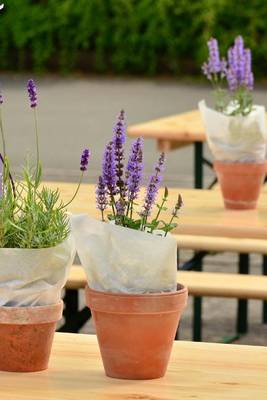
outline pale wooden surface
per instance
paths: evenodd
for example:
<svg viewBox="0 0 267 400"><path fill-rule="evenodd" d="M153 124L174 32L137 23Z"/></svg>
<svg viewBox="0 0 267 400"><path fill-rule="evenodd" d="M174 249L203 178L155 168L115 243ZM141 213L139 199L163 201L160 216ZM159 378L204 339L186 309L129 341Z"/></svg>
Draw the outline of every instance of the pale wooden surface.
<svg viewBox="0 0 267 400"><path fill-rule="evenodd" d="M247 275L216 273L189 271L177 271L177 282L178 282L188 287L189 294L195 296L203 296L252 299L267 300L267 277L265 276ZM84 270L81 266L73 266L70 271L70 274L65 288L78 290L84 288L87 282Z"/></svg>
<svg viewBox="0 0 267 400"><path fill-rule="evenodd" d="M205 190L169 188L169 205L171 210L177 198L178 193L181 193L185 205L181 213L178 228L173 232L180 235L206 236L214 237L244 239L262 239L266 240L267 236L267 190L262 191L257 210L251 210L241 211L224 209L220 190ZM77 213L85 213L96 218L100 218L100 213L96 210L95 201L95 185L83 184L78 195L72 204L68 208L70 212ZM71 198L76 186L72 183L64 183L50 182L46 184L54 188L58 187L61 192L62 199L66 202ZM170 215L163 214L164 219L169 219ZM258 245L262 248L262 242ZM160 190L162 195L163 189Z"/></svg>
<svg viewBox="0 0 267 400"><path fill-rule="evenodd" d="M130 381L112 379L105 377L95 335L67 334L57 333L55 337L49 370L41 372L20 374L0 372L1 399L6 400L135 400L190 400L267 400L267 382L266 378L267 364L267 347L231 345L187 342L180 341L175 343L170 363L166 376L162 379L147 381Z"/></svg>
<svg viewBox="0 0 267 400"><path fill-rule="evenodd" d="M169 141L175 141L186 144L190 144L197 141L203 142L206 141L206 136L200 114L198 110L194 110L192 111L150 121L130 126L127 131L129 136L133 137L137 137L141 136L145 138L150 138Z"/></svg>

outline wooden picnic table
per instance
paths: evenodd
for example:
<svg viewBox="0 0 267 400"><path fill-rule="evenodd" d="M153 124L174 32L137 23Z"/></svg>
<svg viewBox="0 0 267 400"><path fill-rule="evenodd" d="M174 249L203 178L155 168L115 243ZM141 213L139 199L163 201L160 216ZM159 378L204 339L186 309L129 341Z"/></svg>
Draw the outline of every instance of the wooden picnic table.
<svg viewBox="0 0 267 400"><path fill-rule="evenodd" d="M161 118L129 126L127 131L129 136L133 137L137 137L141 136L148 139L156 139L160 150L163 151L167 151L186 146L196 142L206 142L206 136L200 112L197 110L181 113L171 116Z"/></svg>
<svg viewBox="0 0 267 400"><path fill-rule="evenodd" d="M168 151L194 144L194 175L195 181L194 188L203 188L203 165L206 164L211 165L203 156L203 144L207 139L200 112L197 110L187 112L141 123L135 125L129 126L127 132L130 137L139 137L141 136L146 139L153 139L157 141L158 149L161 151Z"/></svg>
<svg viewBox="0 0 267 400"><path fill-rule="evenodd" d="M203 144L206 140L206 135L199 110L195 110L187 112L150 121L130 126L129 125L127 132L130 137L138 137L142 136L145 139L153 139L157 141L157 146L160 151L168 151L194 144L194 188L203 188L203 165L206 161L203 155Z"/></svg>
<svg viewBox="0 0 267 400"><path fill-rule="evenodd" d="M45 371L36 373L14 373L0 372L0 386L1 398L19 400L71 400L75 399L110 400L132 400L136 399L159 400L195 399L202 400L252 400L267 400L267 383L266 379L267 363L267 347L231 345L186 342L182 341L175 342L170 362L166 376L161 379L142 381L135 381L111 379L105 376L95 335L68 334L56 333L53 346L49 369Z"/></svg>
<svg viewBox="0 0 267 400"><path fill-rule="evenodd" d="M240 253L238 269L240 274L249 274L249 253L255 252L267 254L266 240L267 236L267 191L263 190L259 201L258 210L226 210L223 205L223 201L219 190L202 190L169 188L169 203L172 207L176 201L178 192L182 194L185 206L180 215L179 225L174 232L178 235L178 249L189 248L193 250L201 249L206 255L206 251L233 251ZM69 211L75 213L85 213L99 220L100 214L95 205L95 185L82 184L78 196L69 207ZM246 333L248 328L248 305L246 300L239 300L238 305L237 330L239 334ZM195 297L194 302L194 313L193 336L195 340L201 340L201 298ZM66 202L70 200L75 190L75 183L64 183L50 182L48 186L60 189L62 199ZM263 321L267 324L267 305L265 301L263 309ZM263 258L263 274L267 276L267 257ZM198 271L202 269L201 259L197 261ZM163 193L162 188L159 195Z"/></svg>

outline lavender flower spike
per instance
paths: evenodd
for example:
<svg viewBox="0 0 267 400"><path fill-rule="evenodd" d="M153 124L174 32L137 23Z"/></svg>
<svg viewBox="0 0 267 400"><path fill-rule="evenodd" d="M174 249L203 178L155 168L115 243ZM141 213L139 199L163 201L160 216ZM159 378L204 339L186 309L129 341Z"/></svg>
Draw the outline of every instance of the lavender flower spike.
<svg viewBox="0 0 267 400"><path fill-rule="evenodd" d="M90 156L90 150L88 149L84 149L81 156L80 166L80 170L84 172L85 171L87 170L89 160Z"/></svg>
<svg viewBox="0 0 267 400"><path fill-rule="evenodd" d="M121 217L124 216L126 205L125 201L123 199L119 199L115 204L117 215Z"/></svg>
<svg viewBox="0 0 267 400"><path fill-rule="evenodd" d="M207 62L203 64L202 69L203 73L209 80L213 80L213 75L220 73L222 78L225 74L225 69L226 65L224 60L221 61L220 58L218 43L217 39L213 38L211 38L207 43L209 51L209 57Z"/></svg>
<svg viewBox="0 0 267 400"><path fill-rule="evenodd" d="M27 88L28 92L30 101L30 104L31 108L35 108L37 105L37 91L36 86L32 78L28 81Z"/></svg>
<svg viewBox="0 0 267 400"><path fill-rule="evenodd" d="M142 138L138 138L133 143L127 167L127 173L126 171L127 179L128 201L132 201L136 199L140 190L141 182L142 178L143 164L143 142Z"/></svg>
<svg viewBox="0 0 267 400"><path fill-rule="evenodd" d="M175 217L177 217L178 213L178 212L183 206L183 200L181 195L179 193L177 201L174 208L172 212L172 216Z"/></svg>
<svg viewBox="0 0 267 400"><path fill-rule="evenodd" d="M99 176L98 185L97 184L96 195L96 199L97 207L102 213L106 208L108 203L107 198L107 193L106 186L104 182L104 180L102 176Z"/></svg>
<svg viewBox="0 0 267 400"><path fill-rule="evenodd" d="M115 155L115 168L117 180L116 183L122 199L125 195L125 183L123 179L124 155L124 145L126 138L126 133L125 114L123 110L122 110L119 115L116 123L114 129L114 134L113 139Z"/></svg>
<svg viewBox="0 0 267 400"><path fill-rule="evenodd" d="M249 49L245 49L244 52L244 84L251 92L253 89L254 79L251 66L251 50Z"/></svg>
<svg viewBox="0 0 267 400"><path fill-rule="evenodd" d="M219 52L218 43L217 39L213 38L212 38L208 41L209 57L209 68L211 73L217 73L221 71L221 64Z"/></svg>
<svg viewBox="0 0 267 400"><path fill-rule="evenodd" d="M116 185L116 179L115 160L114 145L112 141L107 144L104 153L102 166L103 176L103 180L107 188L109 193L111 196L115 196L117 194Z"/></svg>
<svg viewBox="0 0 267 400"><path fill-rule="evenodd" d="M253 83L254 79L251 67L251 53L250 49L244 49L244 44L243 37L239 36L235 38L234 46L228 50L228 60L227 79L230 91L234 91L240 87L242 87L249 90L253 90Z"/></svg>
<svg viewBox="0 0 267 400"><path fill-rule="evenodd" d="M144 202L143 209L140 214L141 216L146 218L150 215L152 206L154 205L159 188L162 178L163 177L159 174L162 172L165 159L165 154L161 152L158 162L155 167L155 172L151 177L147 188L146 195Z"/></svg>

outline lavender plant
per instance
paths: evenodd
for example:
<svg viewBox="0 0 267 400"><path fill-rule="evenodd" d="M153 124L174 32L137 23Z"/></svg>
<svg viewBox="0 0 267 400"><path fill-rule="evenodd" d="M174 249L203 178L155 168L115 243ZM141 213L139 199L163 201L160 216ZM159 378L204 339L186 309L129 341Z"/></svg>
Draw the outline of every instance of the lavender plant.
<svg viewBox="0 0 267 400"><path fill-rule="evenodd" d="M242 36L235 37L234 45L228 49L227 55L227 59L221 58L220 57L219 47L216 38L211 38L208 42L209 57L207 62L203 64L202 69L203 73L212 84L214 89L215 99L215 109L228 115L236 115L240 114L244 116L249 114L253 107L253 98L252 94L254 81L251 62L251 53L250 49L244 47L244 42Z"/></svg>
<svg viewBox="0 0 267 400"><path fill-rule="evenodd" d="M117 119L115 126L113 139L106 145L103 156L102 169L102 174L99 178L96 188L96 199L97 207L101 213L102 221L105 221L105 215L107 215L107 219L118 225L137 230L145 231L152 234L155 230L160 231L165 235L178 225L174 220L178 218L180 210L182 206L182 197L179 195L168 222L163 221L161 218L162 211L167 211L166 204L168 200L168 190L166 187L160 205L156 203L159 190L162 180L162 176L165 160L165 154L161 153L157 162L154 168L154 172L149 179L142 206L140 207L138 203L142 181L144 165L143 154L143 138L136 139L132 144L127 164L125 164L125 151L124 147L126 139L125 131L126 133L125 112L121 111ZM157 213L153 213L153 208L157 208ZM150 217L155 214L154 218Z"/></svg>
<svg viewBox="0 0 267 400"><path fill-rule="evenodd" d="M37 116L37 91L36 86L33 80L29 80L27 87L31 107L34 114L34 119L36 146L36 159L33 165L29 160L24 167L21 176L14 180L11 174L9 159L6 152L6 148L2 114L3 98L1 94L0 99L0 127L2 142L2 147L3 155L0 153L0 163L2 171L0 186L0 248L40 248L51 247L61 243L69 236L69 221L66 208L75 197L78 192L82 179L84 173L87 169L90 153L87 148L82 153L80 166L81 174L79 183L71 201L65 204L60 199L60 195L59 190L52 190L41 185L42 171L42 167L40 159Z"/></svg>

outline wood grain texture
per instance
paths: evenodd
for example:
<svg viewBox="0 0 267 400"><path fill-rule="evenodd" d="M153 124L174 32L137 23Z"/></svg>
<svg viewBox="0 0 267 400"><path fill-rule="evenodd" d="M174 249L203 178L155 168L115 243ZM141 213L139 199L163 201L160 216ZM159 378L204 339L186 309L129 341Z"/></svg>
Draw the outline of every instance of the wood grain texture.
<svg viewBox="0 0 267 400"><path fill-rule="evenodd" d="M128 135L132 137L137 137L141 136L145 138L152 138L161 140L162 139L172 141L182 142L185 144L189 144L196 141L202 142L206 141L206 136L200 114L198 110L194 110L192 111L150 121L130 126L127 131Z"/></svg>
<svg viewBox="0 0 267 400"><path fill-rule="evenodd" d="M190 271L177 271L177 281L188 287L189 295L198 296L203 296L218 297L263 300L267 300L267 276L246 275L219 273L214 273ZM66 284L66 288L71 289L83 289L87 282L84 270L81 266L73 266Z"/></svg>
<svg viewBox="0 0 267 400"><path fill-rule="evenodd" d="M213 237L244 239L267 239L267 191L263 189L259 202L258 209L254 210L228 210L224 209L223 202L221 195L220 190L208 190L186 189L169 188L169 200L168 204L171 210L177 199L178 193L181 193L185 205L180 215L179 227L173 232L180 235L187 235ZM68 208L71 213L85 213L95 218L100 218L100 215L95 206L95 185L82 184L78 195L74 201ZM46 184L53 188L60 188L62 199L66 202L70 200L75 190L75 184L69 183L50 182ZM170 214L162 213L163 218L167 220L170 218ZM159 199L163 193L163 189L160 190ZM140 197L142 200L142 192Z"/></svg>
<svg viewBox="0 0 267 400"><path fill-rule="evenodd" d="M166 376L162 379L147 381L126 381L113 379L105 377L95 335L67 334L56 333L49 369L43 372L24 374L0 372L0 378L1 398L5 400L96 400L187 400L191 399L204 400L267 400L267 383L266 379L267 363L267 347L214 344L177 341L174 345L170 363Z"/></svg>

